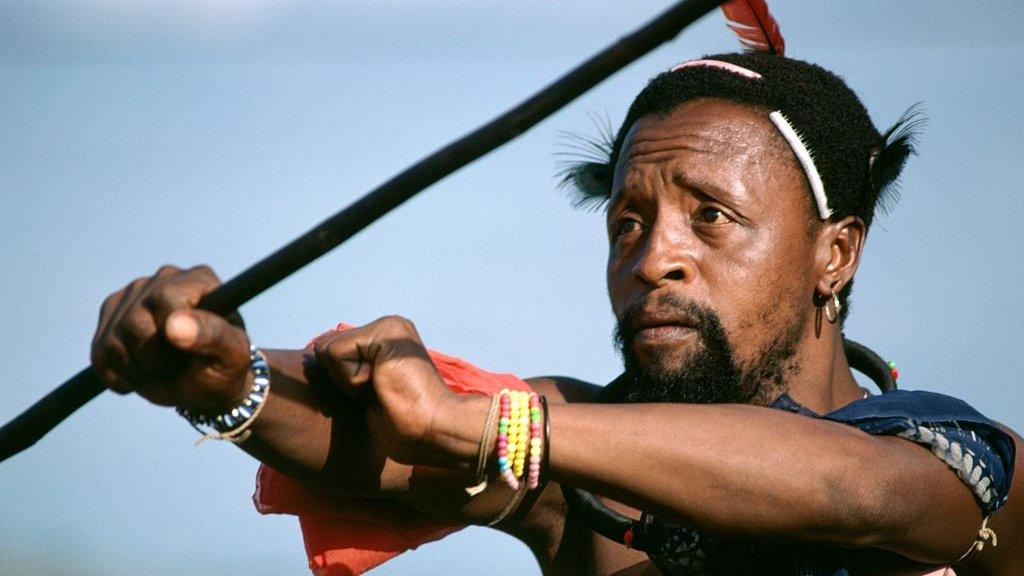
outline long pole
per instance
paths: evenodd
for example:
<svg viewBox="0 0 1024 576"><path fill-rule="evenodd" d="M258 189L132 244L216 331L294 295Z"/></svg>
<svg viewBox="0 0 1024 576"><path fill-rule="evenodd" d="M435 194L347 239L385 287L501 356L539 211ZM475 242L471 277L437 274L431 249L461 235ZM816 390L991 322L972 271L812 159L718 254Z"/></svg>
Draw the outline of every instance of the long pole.
<svg viewBox="0 0 1024 576"><path fill-rule="evenodd" d="M683 0L632 33L616 42L504 114L426 157L222 285L202 299L197 307L222 315L229 313L350 238L427 187L523 133L614 73L678 34L683 29L720 4L722 0ZM30 447L70 415L102 392L106 387L88 366L0 429L0 462Z"/></svg>

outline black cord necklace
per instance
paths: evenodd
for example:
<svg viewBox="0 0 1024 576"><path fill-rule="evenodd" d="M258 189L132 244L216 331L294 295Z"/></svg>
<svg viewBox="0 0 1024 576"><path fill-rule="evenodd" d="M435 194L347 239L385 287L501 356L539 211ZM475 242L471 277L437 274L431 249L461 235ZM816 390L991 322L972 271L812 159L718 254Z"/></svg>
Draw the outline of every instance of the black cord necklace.
<svg viewBox="0 0 1024 576"><path fill-rule="evenodd" d="M644 530L640 529L640 520L634 520L608 508L594 495L586 491L562 484L561 486L564 497L572 513L578 518L591 530L611 540L635 549L647 552L647 543L644 539ZM896 390L897 384L890 367L879 355L864 345L844 338L844 351L850 366L871 379L883 393ZM604 388L599 397L602 402L612 402L621 397L622 375Z"/></svg>

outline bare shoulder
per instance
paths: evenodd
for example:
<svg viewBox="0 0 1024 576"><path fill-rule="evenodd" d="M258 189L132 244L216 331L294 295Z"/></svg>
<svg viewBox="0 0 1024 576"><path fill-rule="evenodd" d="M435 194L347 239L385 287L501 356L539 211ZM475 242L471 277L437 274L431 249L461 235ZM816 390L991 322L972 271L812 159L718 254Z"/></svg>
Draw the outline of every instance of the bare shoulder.
<svg viewBox="0 0 1024 576"><path fill-rule="evenodd" d="M596 402L602 387L595 384L574 378L563 376L542 376L527 379L526 381L536 392L544 394L551 403L579 403Z"/></svg>

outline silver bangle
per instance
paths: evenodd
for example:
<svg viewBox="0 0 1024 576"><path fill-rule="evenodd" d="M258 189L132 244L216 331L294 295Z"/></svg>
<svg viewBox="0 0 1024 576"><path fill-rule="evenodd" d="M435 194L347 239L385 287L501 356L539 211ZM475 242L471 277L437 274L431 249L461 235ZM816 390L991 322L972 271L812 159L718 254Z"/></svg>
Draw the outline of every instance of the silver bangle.
<svg viewBox="0 0 1024 576"><path fill-rule="evenodd" d="M250 345L250 366L254 376L253 384L241 404L222 414L211 416L179 407L176 411L204 436L199 440L214 439L241 442L248 438L248 428L260 413L269 392L270 384L269 368L264 356L254 345Z"/></svg>

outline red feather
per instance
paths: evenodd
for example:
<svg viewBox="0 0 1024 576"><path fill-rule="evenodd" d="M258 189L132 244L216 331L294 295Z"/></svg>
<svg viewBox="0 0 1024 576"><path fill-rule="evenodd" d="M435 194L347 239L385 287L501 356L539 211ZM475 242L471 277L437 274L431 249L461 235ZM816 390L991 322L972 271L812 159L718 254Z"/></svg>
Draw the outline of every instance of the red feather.
<svg viewBox="0 0 1024 576"><path fill-rule="evenodd" d="M769 12L766 0L730 0L720 5L728 21L729 28L735 32L744 48L749 50L772 53L780 56L784 55L785 44L777 22Z"/></svg>

